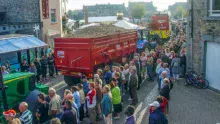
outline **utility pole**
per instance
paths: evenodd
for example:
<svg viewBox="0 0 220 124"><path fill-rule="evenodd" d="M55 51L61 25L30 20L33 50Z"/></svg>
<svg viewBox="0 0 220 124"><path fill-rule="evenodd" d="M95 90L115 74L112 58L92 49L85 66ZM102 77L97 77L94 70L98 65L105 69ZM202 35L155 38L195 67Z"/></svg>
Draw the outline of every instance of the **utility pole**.
<svg viewBox="0 0 220 124"><path fill-rule="evenodd" d="M6 94L6 90L8 87L4 85L4 83L2 71L2 66L0 66L0 87L1 85L0 89L2 93L3 102L3 106L5 111L8 110L7 98Z"/></svg>

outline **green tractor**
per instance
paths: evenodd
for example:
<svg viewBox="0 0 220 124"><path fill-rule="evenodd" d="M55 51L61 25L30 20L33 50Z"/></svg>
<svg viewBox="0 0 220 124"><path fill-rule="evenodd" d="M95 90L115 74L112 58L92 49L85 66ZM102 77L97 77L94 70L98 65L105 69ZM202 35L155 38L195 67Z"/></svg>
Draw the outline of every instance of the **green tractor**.
<svg viewBox="0 0 220 124"><path fill-rule="evenodd" d="M28 104L27 99L28 97L36 100L37 99L36 94L37 96L39 92L42 92L47 93L47 92L49 88L48 86L42 85L41 84L35 85L34 77L34 73L24 72L17 72L19 73L15 73L4 75L3 79L5 87L6 85L7 87L6 92L7 104L9 109L16 109L21 102L26 101ZM1 103L0 114L0 123L4 123L4 117L2 113L3 113L3 104L2 104L5 99L3 99L2 92L0 92L0 99ZM32 93L36 88L38 92L35 92L34 99L33 97L33 93ZM31 108L28 109L34 108L33 107L29 101L29 103ZM31 101L35 101L33 100L28 100Z"/></svg>

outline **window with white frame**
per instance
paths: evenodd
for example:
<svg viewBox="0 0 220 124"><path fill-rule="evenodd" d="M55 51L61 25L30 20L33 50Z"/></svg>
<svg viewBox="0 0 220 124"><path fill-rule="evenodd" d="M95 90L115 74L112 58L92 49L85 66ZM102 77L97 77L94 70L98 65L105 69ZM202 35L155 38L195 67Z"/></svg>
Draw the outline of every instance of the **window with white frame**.
<svg viewBox="0 0 220 124"><path fill-rule="evenodd" d="M212 16L220 16L220 0L208 0L210 1L209 6L210 4L209 11L209 15Z"/></svg>
<svg viewBox="0 0 220 124"><path fill-rule="evenodd" d="M51 22L55 23L56 21L56 9L51 9Z"/></svg>

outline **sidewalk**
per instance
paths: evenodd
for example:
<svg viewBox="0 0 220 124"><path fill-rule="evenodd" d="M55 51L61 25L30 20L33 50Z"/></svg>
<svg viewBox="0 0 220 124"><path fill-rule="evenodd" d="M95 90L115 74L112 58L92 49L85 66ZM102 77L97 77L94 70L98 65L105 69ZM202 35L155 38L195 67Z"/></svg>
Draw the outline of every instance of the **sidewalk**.
<svg viewBox="0 0 220 124"><path fill-rule="evenodd" d="M168 116L167 118L169 122L169 124L213 124L220 123L220 94L208 89L197 89L193 87L189 86L184 86L184 84L183 80L173 85L175 86L174 87L170 94L171 98L169 102L169 107L170 105Z"/></svg>

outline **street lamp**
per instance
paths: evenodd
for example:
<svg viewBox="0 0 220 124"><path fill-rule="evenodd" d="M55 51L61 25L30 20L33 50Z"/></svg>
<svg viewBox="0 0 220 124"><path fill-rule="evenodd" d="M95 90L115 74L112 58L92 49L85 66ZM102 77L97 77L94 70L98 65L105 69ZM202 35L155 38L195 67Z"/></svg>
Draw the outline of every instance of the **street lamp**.
<svg viewBox="0 0 220 124"><path fill-rule="evenodd" d="M2 93L3 102L3 106L5 111L8 110L7 98L6 94L6 90L8 87L4 85L4 83L2 71L2 66L0 66L0 87L1 85L0 89Z"/></svg>

